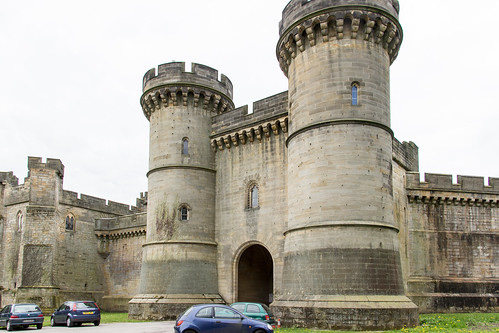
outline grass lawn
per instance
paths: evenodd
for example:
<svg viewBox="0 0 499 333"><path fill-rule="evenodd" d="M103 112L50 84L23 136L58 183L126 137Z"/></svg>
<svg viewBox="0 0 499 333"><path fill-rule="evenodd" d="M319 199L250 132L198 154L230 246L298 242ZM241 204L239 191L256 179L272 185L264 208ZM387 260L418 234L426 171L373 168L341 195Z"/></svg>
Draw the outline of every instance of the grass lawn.
<svg viewBox="0 0 499 333"><path fill-rule="evenodd" d="M441 333L454 332L467 332L471 333L490 332L499 333L499 313L466 313L464 314L426 314L420 315L420 326L413 328L406 328L394 331L383 331L386 332L413 333L430 333L437 332ZM127 313L102 313L101 318L101 323L132 322L140 322L140 320L134 320L128 319ZM345 331L320 331L307 329L289 328L277 328L275 333L308 333L319 332L323 333L334 332L349 333ZM50 318L46 316L45 325L50 325Z"/></svg>
<svg viewBox="0 0 499 333"><path fill-rule="evenodd" d="M499 332L499 313L467 313L465 314L426 314L420 315L420 326L413 328L405 328L400 330L388 331L383 332L426 333L439 332L443 333L452 332L470 332L474 333L485 332ZM320 332L324 333L329 332L335 332L348 333L345 331L317 331L305 329L292 329L280 328L275 331L279 333L303 333Z"/></svg>

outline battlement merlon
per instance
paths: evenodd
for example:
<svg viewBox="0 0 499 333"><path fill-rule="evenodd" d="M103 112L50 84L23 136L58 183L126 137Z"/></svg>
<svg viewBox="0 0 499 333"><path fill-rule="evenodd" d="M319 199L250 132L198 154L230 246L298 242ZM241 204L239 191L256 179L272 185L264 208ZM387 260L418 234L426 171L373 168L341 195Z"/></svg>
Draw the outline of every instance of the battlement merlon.
<svg viewBox="0 0 499 333"><path fill-rule="evenodd" d="M32 169L50 169L56 171L60 178L64 178L64 166L61 161L62 160L57 159L47 158L46 163L43 163L42 158L40 157L34 157L28 156L28 169L29 173L30 173Z"/></svg>
<svg viewBox="0 0 499 333"><path fill-rule="evenodd" d="M282 19L279 23L279 31L280 35L298 20L311 14L317 12L333 7L337 8L346 7L354 8L359 6L382 10L388 13L397 19L398 17L400 6L398 0L291 0L282 12Z"/></svg>
<svg viewBox="0 0 499 333"><path fill-rule="evenodd" d="M499 178L488 178L488 186L484 185L484 177L466 176L457 175L457 184L453 183L452 175L425 173L424 182L420 182L420 173L416 172L407 172L407 178L406 185L409 190L428 190L439 191L462 192L490 194L499 195Z"/></svg>
<svg viewBox="0 0 499 333"><path fill-rule="evenodd" d="M419 170L419 149L417 145L413 142L400 142L395 138L393 138L393 143L392 147L393 153L393 160L401 166L407 171L418 172Z"/></svg>
<svg viewBox="0 0 499 333"><path fill-rule="evenodd" d="M0 184L8 184L12 186L18 186L19 184L19 179L14 175L12 171L8 172L0 172Z"/></svg>
<svg viewBox="0 0 499 333"><path fill-rule="evenodd" d="M149 90L164 85L188 85L190 84L205 87L219 92L225 95L232 100L233 96L233 87L232 83L226 75L222 74L219 81L218 71L210 67L200 64L192 63L191 72L185 72L185 62L173 62L164 64L158 66L158 71L157 76L155 68L151 69L144 75L143 82L143 91L144 93Z"/></svg>

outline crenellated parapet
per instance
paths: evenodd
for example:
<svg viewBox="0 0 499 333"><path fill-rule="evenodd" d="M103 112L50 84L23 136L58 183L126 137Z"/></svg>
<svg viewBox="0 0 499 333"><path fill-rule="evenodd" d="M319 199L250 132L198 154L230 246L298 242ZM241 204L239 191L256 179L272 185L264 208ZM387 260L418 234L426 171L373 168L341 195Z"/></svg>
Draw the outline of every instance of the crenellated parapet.
<svg viewBox="0 0 499 333"><path fill-rule="evenodd" d="M484 185L484 177L463 176L457 175L457 183L453 183L452 175L426 173L424 182L420 181L420 174L416 172L407 172L406 186L408 193L408 198L410 203L430 204L442 204L451 205L497 207L499 206L499 178L488 178L488 185Z"/></svg>
<svg viewBox="0 0 499 333"><path fill-rule="evenodd" d="M139 211L145 211L147 207L148 196L148 192L141 192L139 197L137 198L136 199L136 206Z"/></svg>
<svg viewBox="0 0 499 333"><path fill-rule="evenodd" d="M287 91L275 95L253 103L253 113L248 114L248 107L245 106L224 114L219 115L213 118L213 130L211 138L211 146L214 152L218 150L228 149L249 143L260 142L265 139L269 139L273 136L284 135L288 134L288 109L287 111L288 98Z"/></svg>
<svg viewBox="0 0 499 333"><path fill-rule="evenodd" d="M146 213L145 212L141 213L124 216L121 216L113 218L106 218L96 219L95 224L95 232L97 237L108 237L109 239L120 238L124 238L145 235L147 222L146 217Z"/></svg>
<svg viewBox="0 0 499 333"><path fill-rule="evenodd" d="M211 146L214 152L218 150L230 149L232 147L237 147L240 145L244 145L248 143L259 142L266 138L270 138L272 135L277 136L281 134L284 135L288 132L288 117L283 117L270 122L266 122L261 124L257 124L251 127L246 128L226 134L227 135L212 137Z"/></svg>
<svg viewBox="0 0 499 333"><path fill-rule="evenodd" d="M11 186L17 186L19 185L19 181L18 177L15 176L12 171L8 172L0 172L0 184L8 184Z"/></svg>
<svg viewBox="0 0 499 333"><path fill-rule="evenodd" d="M127 215L132 214L137 211L136 207L112 201L83 194L79 194L71 191L63 190L62 194L62 198L60 198L60 203L65 205L77 207L111 214L120 215Z"/></svg>
<svg viewBox="0 0 499 333"><path fill-rule="evenodd" d="M277 55L281 68L286 76L292 60L301 52L320 43L325 43L335 40L350 39L369 42L379 45L386 49L392 63L397 57L403 37L402 29L398 20L398 1L364 0L295 0L290 2L283 12L283 17L279 27L280 33L280 39L277 46Z"/></svg>
<svg viewBox="0 0 499 333"><path fill-rule="evenodd" d="M107 258L110 253L110 248L109 243L116 240L130 238L141 237L145 237L146 233L147 219L146 212L112 218L106 218L96 219L95 224L95 234L98 240L98 254L104 258Z"/></svg>
<svg viewBox="0 0 499 333"><path fill-rule="evenodd" d="M42 162L42 158L40 157L33 157L29 156L28 159L28 171L29 169L28 177L30 177L31 173L32 170L37 169L48 169L56 171L56 174L61 178L65 177L64 176L64 166L61 161L62 160L57 159L47 158L46 163Z"/></svg>
<svg viewBox="0 0 499 333"><path fill-rule="evenodd" d="M413 142L400 142L395 138L393 138L392 148L393 152L392 154L393 160L407 171L415 172L419 171L419 149L417 145Z"/></svg>
<svg viewBox="0 0 499 333"><path fill-rule="evenodd" d="M149 120L151 113L164 107L181 105L186 106L191 103L194 107L202 107L206 110L218 114L234 109L234 104L232 100L233 94L233 87L231 82L223 73L219 81L218 71L208 66L193 63L191 72L185 72L185 62L173 62L158 66L158 74L154 68L146 73L143 80L143 94L140 101L145 116Z"/></svg>

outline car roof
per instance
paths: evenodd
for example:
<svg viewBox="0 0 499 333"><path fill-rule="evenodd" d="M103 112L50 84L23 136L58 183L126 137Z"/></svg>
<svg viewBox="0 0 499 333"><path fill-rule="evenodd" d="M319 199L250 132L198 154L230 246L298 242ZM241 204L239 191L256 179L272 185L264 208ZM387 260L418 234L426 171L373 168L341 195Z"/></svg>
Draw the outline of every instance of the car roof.
<svg viewBox="0 0 499 333"><path fill-rule="evenodd" d="M232 303L232 305L237 304L249 304L262 305L262 303L252 302L234 302L236 303Z"/></svg>
<svg viewBox="0 0 499 333"><path fill-rule="evenodd" d="M192 306L194 307L209 306L221 306L226 307L228 306L224 304L214 303L207 303L203 304L196 304Z"/></svg>

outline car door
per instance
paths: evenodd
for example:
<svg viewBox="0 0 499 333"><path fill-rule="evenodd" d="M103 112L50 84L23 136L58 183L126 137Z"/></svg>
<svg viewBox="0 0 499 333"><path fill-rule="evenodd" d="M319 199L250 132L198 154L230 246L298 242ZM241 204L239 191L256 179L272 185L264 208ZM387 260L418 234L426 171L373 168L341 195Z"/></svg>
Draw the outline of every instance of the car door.
<svg viewBox="0 0 499 333"><path fill-rule="evenodd" d="M10 317L10 313L11 305L7 305L1 310L0 315L0 326L6 326L7 319Z"/></svg>
<svg viewBox="0 0 499 333"><path fill-rule="evenodd" d="M214 309L214 321L215 319L214 328L215 332L220 333L236 333L245 332L243 328L243 319L240 314L233 310L225 307L221 307L215 306Z"/></svg>
<svg viewBox="0 0 499 333"><path fill-rule="evenodd" d="M196 314L194 319L193 322L200 332L207 333L217 333L216 328L215 330L214 323L215 319L213 317L213 306L209 305L200 309Z"/></svg>
<svg viewBox="0 0 499 333"><path fill-rule="evenodd" d="M68 304L64 303L54 312L54 319L57 324L65 323L66 319L68 313L70 308Z"/></svg>

